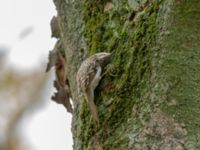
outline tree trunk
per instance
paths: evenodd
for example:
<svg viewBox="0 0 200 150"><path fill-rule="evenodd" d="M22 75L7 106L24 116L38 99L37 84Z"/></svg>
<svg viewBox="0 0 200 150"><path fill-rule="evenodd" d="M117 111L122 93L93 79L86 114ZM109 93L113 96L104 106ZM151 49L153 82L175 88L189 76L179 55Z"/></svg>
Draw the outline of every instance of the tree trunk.
<svg viewBox="0 0 200 150"><path fill-rule="evenodd" d="M181 150L185 149L192 150L196 150L200 149L200 55L200 0L135 0L115 0L111 1L103 0L54 0L58 13L58 20L60 36L58 41L62 43L62 47L59 50L65 53L66 61L65 67L67 71L67 75L72 93L74 108L72 128L74 143L74 150L98 149L111 150L124 150L129 149L144 150L148 149L157 150ZM84 96L78 92L76 80L76 73L82 61L91 55L101 51L108 52L114 52L110 63L104 70L105 74L99 85L95 91L95 103L97 107L100 118L100 125L96 127Z"/></svg>

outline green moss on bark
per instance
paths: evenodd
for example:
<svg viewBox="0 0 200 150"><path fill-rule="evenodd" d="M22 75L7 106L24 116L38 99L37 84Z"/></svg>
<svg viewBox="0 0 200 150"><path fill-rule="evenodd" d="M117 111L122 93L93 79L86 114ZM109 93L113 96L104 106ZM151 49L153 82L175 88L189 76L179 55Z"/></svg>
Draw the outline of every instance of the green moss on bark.
<svg viewBox="0 0 200 150"><path fill-rule="evenodd" d="M99 135L102 146L103 144L103 149L125 149L129 147L129 132L134 133L138 128L142 126L144 122L148 120L148 113L154 108L149 105L147 107L148 96L143 96L149 89L150 68L151 58L150 50L154 45L155 38L157 31L156 25L157 13L159 8L160 2L155 2L145 1L139 4L137 10L133 10L127 1L113 2L113 7L109 10L105 10L106 1L92 1L88 0L85 1L83 18L85 22L85 27L84 36L86 37L89 48L89 53L90 55L101 51L114 52L111 62L105 70L106 74L95 93L95 101L98 107L98 111L100 116L100 128L93 130L84 130L83 128L80 130L83 134L83 129L87 134L91 135L90 140L83 144L89 145L92 138L93 132L97 132ZM90 121L86 121L84 126L89 126L92 128ZM86 106L82 111L89 109ZM134 123L135 128L131 127ZM136 13L134 17L132 13ZM84 141L84 133L82 138Z"/></svg>
<svg viewBox="0 0 200 150"><path fill-rule="evenodd" d="M74 149L92 149L95 143L95 137L99 137L99 149L114 149L118 150L131 149L152 149L156 147L159 149L168 148L173 144L173 148L180 148L181 144L188 149L199 149L200 128L199 113L200 104L199 100L200 94L200 74L199 68L200 60L200 55L199 50L200 46L199 21L199 14L200 2L197 0L181 0L177 1L171 0L114 0L110 1L106 0L87 0L83 1L79 0L75 1L71 0L66 1L58 0L54 0L57 6L58 12L61 22L61 41L65 50L67 61L66 66L74 100L75 111L73 117ZM113 52L111 62L105 69L105 75L95 92L95 102L97 106L100 118L100 125L97 127L91 117L86 101L78 94L75 79L75 75L79 65L86 55L91 55L100 51ZM183 138L186 134L187 139ZM183 144L186 140L187 144Z"/></svg>
<svg viewBox="0 0 200 150"><path fill-rule="evenodd" d="M200 34L199 30L200 24L200 14L199 16L200 1L194 0L187 1L181 0L175 3L174 9L172 14L173 18L170 27L169 34L166 38L166 42L162 45L165 50L164 54L165 56L162 60L160 68L159 75L161 80L165 81L166 89L166 99L162 105L164 111L178 120L182 124L184 125L188 132L187 139L187 144L185 145L187 149L200 149L200 132L196 132L200 130L200 118L199 120L200 112L200 69Z"/></svg>

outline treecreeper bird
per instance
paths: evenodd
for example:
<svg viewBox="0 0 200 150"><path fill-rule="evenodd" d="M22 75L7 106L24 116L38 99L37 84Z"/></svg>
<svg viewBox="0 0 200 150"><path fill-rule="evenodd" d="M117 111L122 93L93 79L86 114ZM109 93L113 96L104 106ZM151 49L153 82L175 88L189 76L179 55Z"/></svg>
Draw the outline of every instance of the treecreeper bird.
<svg viewBox="0 0 200 150"><path fill-rule="evenodd" d="M99 120L99 119L96 107L94 101L94 91L102 77L102 73L103 67L104 67L108 64L110 59L111 53L101 52L96 54L95 54L85 60L81 65L77 73L77 75L76 77L77 83L82 92L86 95L88 102L89 108L91 112L93 118L98 124Z"/></svg>

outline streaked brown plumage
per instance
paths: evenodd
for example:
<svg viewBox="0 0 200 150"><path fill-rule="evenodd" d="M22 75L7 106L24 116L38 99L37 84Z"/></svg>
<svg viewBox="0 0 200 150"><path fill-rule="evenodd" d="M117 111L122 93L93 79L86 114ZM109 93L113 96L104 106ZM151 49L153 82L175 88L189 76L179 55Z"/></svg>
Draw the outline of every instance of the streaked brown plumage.
<svg viewBox="0 0 200 150"><path fill-rule="evenodd" d="M79 87L80 87L81 91L84 92L87 97L90 110L92 114L93 119L97 122L99 122L99 119L96 107L94 103L94 91L97 86L98 86L99 82L101 79L101 75L103 67L108 64L111 55L110 53L102 52L101 52L94 55L93 55L84 61L83 62L80 67L77 73L76 79Z"/></svg>

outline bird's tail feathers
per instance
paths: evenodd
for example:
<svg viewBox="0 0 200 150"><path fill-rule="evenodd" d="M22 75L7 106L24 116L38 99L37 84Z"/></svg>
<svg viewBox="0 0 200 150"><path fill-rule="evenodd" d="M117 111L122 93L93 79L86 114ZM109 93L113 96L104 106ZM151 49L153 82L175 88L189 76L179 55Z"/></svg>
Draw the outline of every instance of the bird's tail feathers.
<svg viewBox="0 0 200 150"><path fill-rule="evenodd" d="M98 123L99 123L99 119L97 110L96 106L94 102L94 91L90 90L87 92L86 91L86 96L87 94L89 108L91 112L93 119Z"/></svg>

